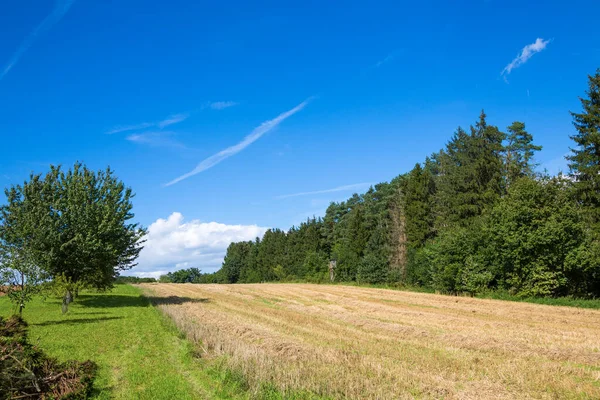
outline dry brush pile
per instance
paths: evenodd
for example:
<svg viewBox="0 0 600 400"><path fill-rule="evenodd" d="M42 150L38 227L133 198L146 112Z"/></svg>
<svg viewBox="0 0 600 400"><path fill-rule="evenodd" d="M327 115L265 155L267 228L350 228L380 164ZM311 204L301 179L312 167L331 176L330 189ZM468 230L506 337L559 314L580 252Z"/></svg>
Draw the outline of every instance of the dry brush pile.
<svg viewBox="0 0 600 400"><path fill-rule="evenodd" d="M19 316L13 316L7 319L0 318L0 399L83 399L87 398L91 390L97 367L92 361L62 363L48 356L35 346L30 343L27 338L27 324Z"/></svg>
<svg viewBox="0 0 600 400"><path fill-rule="evenodd" d="M206 357L222 356L228 367L242 374L256 393L262 384L269 383L286 393L301 392L336 398L496 398L600 398L600 311L590 310L354 287L292 284L219 285L161 284L145 286L146 290L163 301L157 301L158 307L203 348Z"/></svg>

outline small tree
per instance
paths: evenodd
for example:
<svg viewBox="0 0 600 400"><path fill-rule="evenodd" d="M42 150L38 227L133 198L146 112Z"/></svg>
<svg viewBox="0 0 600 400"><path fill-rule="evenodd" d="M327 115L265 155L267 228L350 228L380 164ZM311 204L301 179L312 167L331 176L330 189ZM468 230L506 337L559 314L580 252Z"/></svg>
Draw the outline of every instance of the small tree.
<svg viewBox="0 0 600 400"><path fill-rule="evenodd" d="M88 286L98 289L110 289L119 272L133 267L141 249L146 230L137 224L129 222L133 218L131 198L135 195L116 177L111 169L95 172L80 163L76 163L73 168L65 172L59 167L52 166L45 176L31 174L29 181L13 186L6 190L7 204L0 208L0 242L9 247L25 249L32 262L54 278L59 277L70 284L64 286L63 300L67 307L73 296L72 287Z"/></svg>
<svg viewBox="0 0 600 400"><path fill-rule="evenodd" d="M6 294L11 301L15 304L18 309L19 314L21 317L26 304L32 300L33 296L41 291L42 284L49 278L39 267L34 264L24 251L17 252L15 249L11 252L3 248L2 261L2 265L0 265L0 283L6 287Z"/></svg>

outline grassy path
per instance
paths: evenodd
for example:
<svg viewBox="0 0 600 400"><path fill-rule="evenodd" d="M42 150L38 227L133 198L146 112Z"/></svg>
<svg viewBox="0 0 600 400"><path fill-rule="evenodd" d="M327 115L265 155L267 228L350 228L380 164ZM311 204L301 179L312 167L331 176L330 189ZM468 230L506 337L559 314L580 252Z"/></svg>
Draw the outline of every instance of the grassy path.
<svg viewBox="0 0 600 400"><path fill-rule="evenodd" d="M194 350L190 342L183 338L169 321L142 296L139 289L131 286L119 285L112 292L101 294L84 292L71 307L66 317L61 314L59 301L51 299L38 299L28 305L23 316L30 325L30 339L49 354L62 360L73 359L83 360L90 359L98 363L100 370L95 382L94 399L222 399L239 398L241 391L212 369L203 367L203 361L193 356ZM6 298L0 297L0 315L8 316L13 308Z"/></svg>

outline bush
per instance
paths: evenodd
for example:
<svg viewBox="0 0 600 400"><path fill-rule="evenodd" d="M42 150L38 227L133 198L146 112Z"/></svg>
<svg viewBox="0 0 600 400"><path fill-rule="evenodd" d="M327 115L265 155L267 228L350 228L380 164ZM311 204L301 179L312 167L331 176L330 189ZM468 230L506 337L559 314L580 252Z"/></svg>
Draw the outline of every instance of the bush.
<svg viewBox="0 0 600 400"><path fill-rule="evenodd" d="M116 285L117 284L129 284L150 283L154 283L158 281L154 278L148 277L124 276L118 276L115 280Z"/></svg>
<svg viewBox="0 0 600 400"><path fill-rule="evenodd" d="M386 282L388 277L388 267L385 261L382 260L373 254L367 254L359 264L357 274L357 279L359 283L365 283L374 284Z"/></svg>
<svg viewBox="0 0 600 400"><path fill-rule="evenodd" d="M29 398L52 399L83 399L87 398L91 390L97 367L92 361L78 362L73 361L61 363L47 355L27 341L27 323L17 315L4 320L0 316L0 399Z"/></svg>

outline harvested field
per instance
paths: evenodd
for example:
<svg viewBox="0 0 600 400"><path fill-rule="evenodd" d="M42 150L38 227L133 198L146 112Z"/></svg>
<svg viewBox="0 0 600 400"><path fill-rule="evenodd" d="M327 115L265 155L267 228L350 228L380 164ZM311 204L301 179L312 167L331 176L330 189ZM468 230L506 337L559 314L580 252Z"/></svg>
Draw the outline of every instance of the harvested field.
<svg viewBox="0 0 600 400"><path fill-rule="evenodd" d="M333 398L446 398L475 399L534 398L539 399L600 398L600 311L592 310L356 287L298 284L212 285L175 284L142 284L148 294L157 297L156 304L184 331L204 349L206 357L224 356L227 367L242 373L253 389L270 382L285 393L304 393Z"/></svg>

